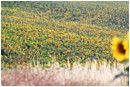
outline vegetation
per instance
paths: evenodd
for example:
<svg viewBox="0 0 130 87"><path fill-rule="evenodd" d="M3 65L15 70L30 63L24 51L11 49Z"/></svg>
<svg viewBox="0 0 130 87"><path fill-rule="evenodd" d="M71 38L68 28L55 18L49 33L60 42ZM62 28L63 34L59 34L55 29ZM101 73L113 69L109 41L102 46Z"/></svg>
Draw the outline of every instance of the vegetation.
<svg viewBox="0 0 130 87"><path fill-rule="evenodd" d="M89 64L87 61L86 64L83 66L80 65L82 64L74 64L73 68L70 71L70 68L66 68L60 67L61 66L57 63L54 63L50 68L46 68L42 69L41 67L37 67L33 68L31 66L31 69L25 68L6 70L2 70L1 76L2 76L1 80L1 84L4 86L124 86L128 85L127 82L128 82L128 78L126 77L116 79L118 80L113 80L113 77L118 73L124 69L124 66L118 63L116 67L109 68L112 66L106 64L106 62L104 62L98 70L95 66L97 66L97 62L91 64L91 69L89 69Z"/></svg>
<svg viewBox="0 0 130 87"><path fill-rule="evenodd" d="M1 60L2 64L2 68L11 68L16 65L26 65L31 62L33 66L34 65L40 64L44 67L48 66L48 63L51 64L55 61L59 62L62 66L66 65L68 59L71 63L75 62L84 63L87 61L92 61L93 59L101 62L103 60L111 61L115 61L112 56L110 51L111 39L115 36L125 36L128 31L128 27L129 21L128 22L129 15L128 10L129 12L129 2L32 2L22 1L24 2L16 1L1 1L1 20L2 18L1 27L1 35L2 33L1 40L1 46L2 58Z"/></svg>
<svg viewBox="0 0 130 87"><path fill-rule="evenodd" d="M125 37L129 29L129 1L115 2L107 1L103 2L103 1L98 2L94 1L79 2L73 1L69 2L65 1L60 2L56 1L42 1L38 2L26 1L2 1L1 4L1 71L2 69L1 77L2 77L1 81L2 85L6 86L13 85L31 85L35 86L52 85L58 85L62 86L67 85L67 86L71 85L76 86L83 85L81 86L91 85L89 86L96 85L128 85L129 67L127 64L125 65L118 63L125 60L128 61L128 55L129 51L128 46L129 42L128 37L130 36ZM122 78L117 77L127 76ZM120 74L117 72L121 72Z"/></svg>
<svg viewBox="0 0 130 87"><path fill-rule="evenodd" d="M113 55L118 61L122 63L129 62L129 32L128 34L124 40L119 39L121 38L115 37L113 38L112 42L112 46L111 47ZM129 66L128 66L124 68L124 70L127 74L121 72L121 73L116 75L115 78L116 79L122 76L126 76L129 77ZM129 86L129 82L128 80L128 84Z"/></svg>

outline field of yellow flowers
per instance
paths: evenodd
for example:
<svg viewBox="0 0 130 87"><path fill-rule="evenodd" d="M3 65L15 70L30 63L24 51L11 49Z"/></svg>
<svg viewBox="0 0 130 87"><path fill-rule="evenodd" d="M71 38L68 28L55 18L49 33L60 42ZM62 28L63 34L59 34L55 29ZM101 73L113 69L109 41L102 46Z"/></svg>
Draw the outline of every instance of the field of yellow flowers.
<svg viewBox="0 0 130 87"><path fill-rule="evenodd" d="M2 34L1 38L2 60L1 58L2 64L2 68L10 68L15 65L26 65L30 61L36 64L38 63L46 65L48 62L52 63L53 61L57 61L62 65L66 64L67 60L70 60L70 62L85 62L88 60L94 60L92 59L101 60L108 60L106 61L112 60L113 62L112 56L110 52L111 39L115 36L125 36L128 30L128 2L80 2L78 5L78 2L42 2L4 2L3 0L1 10L1 20L2 18L1 30ZM111 22L113 26L108 26ZM100 24L99 22L104 22ZM122 5L122 8L119 6ZM96 21L99 21L98 24Z"/></svg>
<svg viewBox="0 0 130 87"><path fill-rule="evenodd" d="M3 70L5 69L16 68L20 66L25 66L26 67L30 65L34 67L36 66L49 67L52 63L58 62L60 66L64 67L64 66L68 65L68 60L71 65L75 62L82 64L84 64L87 62L91 63L96 60L99 67L104 61L109 65L113 66L117 62L112 55L110 46L111 46L112 37L116 36L121 38L125 37L129 29L129 2L125 1L119 2L92 2L88 1L84 2L58 2L52 1L54 2L49 2L45 1L39 2L23 1L25 2L17 1L2 1L1 4L1 69Z"/></svg>

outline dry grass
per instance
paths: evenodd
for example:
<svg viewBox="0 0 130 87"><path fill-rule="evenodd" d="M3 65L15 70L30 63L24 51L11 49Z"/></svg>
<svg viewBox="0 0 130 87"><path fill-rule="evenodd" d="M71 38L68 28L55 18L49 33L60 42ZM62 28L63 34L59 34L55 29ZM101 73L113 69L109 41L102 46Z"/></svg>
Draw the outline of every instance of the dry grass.
<svg viewBox="0 0 130 87"><path fill-rule="evenodd" d="M3 86L125 86L127 85L128 77L123 77L119 78L114 81L112 81L112 80L114 76L122 71L123 71L124 67L123 65L119 64L115 67L110 68L110 66L105 64L105 63L101 65L99 69L96 68L97 63L93 63L91 66L91 69L88 68L90 68L87 62L86 65L82 66L80 65L82 64L76 64L76 62L71 70L70 67L66 67L66 68L59 67L59 65L60 64L56 63L49 68L47 68L43 69L38 67L27 69L18 69L6 70L2 70L1 81L1 82Z"/></svg>

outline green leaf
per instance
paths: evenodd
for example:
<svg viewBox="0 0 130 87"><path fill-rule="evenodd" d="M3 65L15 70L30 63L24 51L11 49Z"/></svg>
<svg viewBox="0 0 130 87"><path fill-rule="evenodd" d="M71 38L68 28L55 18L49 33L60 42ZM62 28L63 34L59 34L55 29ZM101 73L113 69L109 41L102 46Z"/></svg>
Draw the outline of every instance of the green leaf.
<svg viewBox="0 0 130 87"><path fill-rule="evenodd" d="M125 68L125 71L129 72L129 66Z"/></svg>

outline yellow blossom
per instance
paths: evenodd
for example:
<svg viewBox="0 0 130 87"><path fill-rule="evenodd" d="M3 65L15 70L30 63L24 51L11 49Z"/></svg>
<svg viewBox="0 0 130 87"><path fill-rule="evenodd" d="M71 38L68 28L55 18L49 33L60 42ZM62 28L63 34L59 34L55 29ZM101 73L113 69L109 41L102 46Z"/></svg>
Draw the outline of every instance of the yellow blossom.
<svg viewBox="0 0 130 87"><path fill-rule="evenodd" d="M119 61L128 60L128 40L127 39L123 41L119 38L115 37L114 37L112 41L112 46L111 46L113 57L114 57Z"/></svg>

